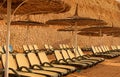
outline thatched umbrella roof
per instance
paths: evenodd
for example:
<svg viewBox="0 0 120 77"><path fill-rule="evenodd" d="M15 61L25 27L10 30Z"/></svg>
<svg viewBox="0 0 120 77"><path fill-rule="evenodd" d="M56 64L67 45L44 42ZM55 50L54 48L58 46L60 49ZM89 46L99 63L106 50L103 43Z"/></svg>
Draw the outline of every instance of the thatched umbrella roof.
<svg viewBox="0 0 120 77"><path fill-rule="evenodd" d="M104 36L102 35L101 35L98 33L86 31L87 32L83 31L85 32L79 32L78 35L89 36Z"/></svg>
<svg viewBox="0 0 120 77"><path fill-rule="evenodd" d="M44 23L40 22L33 21L29 20L30 21L27 20L25 21L13 21L12 20L11 25L23 25L36 26L46 26Z"/></svg>
<svg viewBox="0 0 120 77"><path fill-rule="evenodd" d="M120 30L118 31L119 30L115 30L111 31L107 31L103 33L106 34L108 36L112 36L117 37L118 36L119 38L120 34Z"/></svg>
<svg viewBox="0 0 120 77"><path fill-rule="evenodd" d="M63 25L64 26L69 25L67 26L71 25L75 25L76 22L77 24L77 26L89 25L93 25L106 24L104 21L90 18L81 18L83 17L77 18L75 17L71 18L73 17L69 17L65 19L56 19L47 21L46 24L55 25Z"/></svg>
<svg viewBox="0 0 120 77"><path fill-rule="evenodd" d="M85 31L94 32L99 32L101 29L102 33L106 33L111 32L111 33L115 31L119 31L120 29L119 27L108 27L106 26L102 27L98 26L100 27L92 27L81 29L81 31Z"/></svg>
<svg viewBox="0 0 120 77"><path fill-rule="evenodd" d="M23 2L24 2L17 10L15 14L29 14L27 13L32 14L47 13L60 13L65 12L70 10L70 6L62 1L60 0L25 0L27 1L23 0L12 0L12 12ZM7 4L7 2L4 2L3 4L3 0L0 0L0 5L2 5L1 9L0 10L1 15L2 14L6 14Z"/></svg>
<svg viewBox="0 0 120 77"><path fill-rule="evenodd" d="M57 19L49 20L45 23L51 25L68 25L66 26L73 25L81 26L86 25L106 25L107 23L105 21L91 18L85 17L79 17L78 14L78 3L76 6L75 14L73 16L62 19Z"/></svg>
<svg viewBox="0 0 120 77"><path fill-rule="evenodd" d="M76 31L73 29L59 29L56 31Z"/></svg>

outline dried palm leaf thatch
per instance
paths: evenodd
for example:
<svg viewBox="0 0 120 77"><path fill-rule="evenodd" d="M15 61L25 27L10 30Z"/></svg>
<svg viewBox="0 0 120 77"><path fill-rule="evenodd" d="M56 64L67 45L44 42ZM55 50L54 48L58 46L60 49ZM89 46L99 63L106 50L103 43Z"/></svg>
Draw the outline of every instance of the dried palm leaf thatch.
<svg viewBox="0 0 120 77"><path fill-rule="evenodd" d="M101 29L102 33L106 34L109 33L117 32L120 31L120 28L118 27L108 27L106 26L102 27L98 26L100 27L92 27L81 29L81 31L85 31L94 32L99 32Z"/></svg>
<svg viewBox="0 0 120 77"><path fill-rule="evenodd" d="M84 30L83 32L79 32L78 35L89 36L95 36L93 37L99 36L104 36L102 35L104 34L100 35L100 33L91 32L87 31L85 32Z"/></svg>
<svg viewBox="0 0 120 77"><path fill-rule="evenodd" d="M37 22L29 20L25 21L13 21L12 20L11 25L22 25L35 26L47 26L45 24L41 22Z"/></svg>
<svg viewBox="0 0 120 77"><path fill-rule="evenodd" d="M104 32L102 32L108 36L119 37L120 35L120 27L119 30L114 30L116 29L108 31Z"/></svg>
<svg viewBox="0 0 120 77"><path fill-rule="evenodd" d="M45 23L51 25L64 25L62 26L66 25L68 26L71 25L81 26L88 25L106 25L107 23L105 21L97 19L95 19L87 17L80 17L78 14L78 4L76 4L76 8L75 12L73 16L62 19L57 19L49 20Z"/></svg>
<svg viewBox="0 0 120 77"><path fill-rule="evenodd" d="M29 13L33 14L46 13L60 13L65 12L70 10L70 6L62 1L60 0L25 0L27 1L23 0L13 0L12 3L12 12L24 1L25 1L17 10L15 14L25 14ZM6 12L7 2L5 2L0 10L0 13L5 14L6 14ZM3 1L1 1L0 3L1 5Z"/></svg>

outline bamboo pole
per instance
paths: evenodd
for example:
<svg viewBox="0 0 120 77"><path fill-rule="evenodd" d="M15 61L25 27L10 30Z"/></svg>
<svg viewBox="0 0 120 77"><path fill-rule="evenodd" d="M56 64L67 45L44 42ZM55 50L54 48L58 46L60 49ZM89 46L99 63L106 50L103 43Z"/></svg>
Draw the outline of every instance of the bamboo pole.
<svg viewBox="0 0 120 77"><path fill-rule="evenodd" d="M6 51L7 49L6 53L6 57L5 70L5 77L9 77L9 51L10 37L10 30L11 16L11 0L7 0L7 32L6 45Z"/></svg>

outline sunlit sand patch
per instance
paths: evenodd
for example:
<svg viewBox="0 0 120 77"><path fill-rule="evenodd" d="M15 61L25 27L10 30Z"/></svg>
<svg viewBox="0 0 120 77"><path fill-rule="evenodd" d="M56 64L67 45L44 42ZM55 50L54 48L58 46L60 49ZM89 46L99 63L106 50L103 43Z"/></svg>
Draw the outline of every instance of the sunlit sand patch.
<svg viewBox="0 0 120 77"><path fill-rule="evenodd" d="M108 63L110 62L106 63L103 65L107 65L116 66L120 66L120 63Z"/></svg>
<svg viewBox="0 0 120 77"><path fill-rule="evenodd" d="M86 77L88 76L84 76L73 74L72 74L69 76L66 77Z"/></svg>

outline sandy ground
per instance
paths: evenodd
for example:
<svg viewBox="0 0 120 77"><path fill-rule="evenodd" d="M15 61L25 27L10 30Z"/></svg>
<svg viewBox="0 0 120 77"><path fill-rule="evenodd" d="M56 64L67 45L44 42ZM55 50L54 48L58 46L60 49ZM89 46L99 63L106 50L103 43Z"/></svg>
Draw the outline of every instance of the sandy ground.
<svg viewBox="0 0 120 77"><path fill-rule="evenodd" d="M118 58L111 59L107 59L103 62L97 65L87 69L81 70L80 72L76 72L65 77L120 77L120 57L116 57Z"/></svg>

